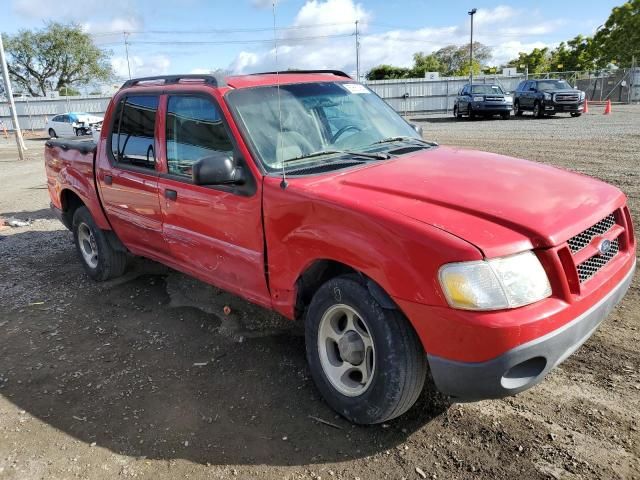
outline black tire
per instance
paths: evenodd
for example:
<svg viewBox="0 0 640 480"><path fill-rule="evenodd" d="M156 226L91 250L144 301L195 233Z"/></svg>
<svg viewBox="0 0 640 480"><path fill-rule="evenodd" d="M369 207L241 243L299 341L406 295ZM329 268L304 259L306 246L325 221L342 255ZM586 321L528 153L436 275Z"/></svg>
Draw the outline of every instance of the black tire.
<svg viewBox="0 0 640 480"><path fill-rule="evenodd" d="M79 136L80 135L79 130L78 128L73 128L73 131L75 136Z"/></svg>
<svg viewBox="0 0 640 480"><path fill-rule="evenodd" d="M417 400L423 388L428 367L425 353L419 339L408 320L398 310L382 308L359 279L352 275L331 279L319 288L313 298L305 319L305 333L307 358L314 381L321 394L331 407L350 421L360 424L376 424L398 417L407 411ZM345 305L356 311L358 316L365 320L373 347L373 371L370 381L362 393L355 396L343 394L332 384L323 367L318 339L323 316L331 309Z"/></svg>
<svg viewBox="0 0 640 480"><path fill-rule="evenodd" d="M88 275L93 279L97 281L103 281L121 276L125 271L127 264L127 253L115 250L111 245L106 235L95 223L89 211L86 207L82 206L75 211L73 218L72 230L77 253ZM96 261L95 265L90 264L83 252L87 247L84 243L91 243L90 248L96 250ZM83 242L81 230L85 232L87 227L92 238L92 242Z"/></svg>
<svg viewBox="0 0 640 480"><path fill-rule="evenodd" d="M533 111L533 116L536 118L543 118L544 116L544 108L540 102L536 101L534 104Z"/></svg>
<svg viewBox="0 0 640 480"><path fill-rule="evenodd" d="M571 112L570 116L576 118L581 116L583 114L580 112Z"/></svg>
<svg viewBox="0 0 640 480"><path fill-rule="evenodd" d="M50 128L48 131L49 137L52 138L57 138L57 135L54 129Z"/></svg>
<svg viewBox="0 0 640 480"><path fill-rule="evenodd" d="M460 113L457 105L454 106L453 114L456 119L459 120L462 118L462 114Z"/></svg>
<svg viewBox="0 0 640 480"><path fill-rule="evenodd" d="M514 112L515 116L521 116L523 115L523 111L521 110L520 105L518 101L517 100L514 104Z"/></svg>
<svg viewBox="0 0 640 480"><path fill-rule="evenodd" d="M503 113L501 114L501 118L504 120L509 120L511 115L507 112L508 113Z"/></svg>
<svg viewBox="0 0 640 480"><path fill-rule="evenodd" d="M476 117L476 115L473 110L470 104L468 107L468 116L470 120L474 120Z"/></svg>

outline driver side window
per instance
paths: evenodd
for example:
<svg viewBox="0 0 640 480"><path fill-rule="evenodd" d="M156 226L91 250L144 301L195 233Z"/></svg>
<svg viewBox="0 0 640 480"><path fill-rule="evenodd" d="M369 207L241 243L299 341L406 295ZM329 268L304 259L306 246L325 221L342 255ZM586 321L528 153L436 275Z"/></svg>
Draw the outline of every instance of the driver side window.
<svg viewBox="0 0 640 480"><path fill-rule="evenodd" d="M201 158L214 155L220 158L233 157L233 145L222 121L222 115L212 100L203 97L183 95L179 96L170 96L168 100L166 128L166 138L168 173L174 175L191 178L193 164Z"/></svg>

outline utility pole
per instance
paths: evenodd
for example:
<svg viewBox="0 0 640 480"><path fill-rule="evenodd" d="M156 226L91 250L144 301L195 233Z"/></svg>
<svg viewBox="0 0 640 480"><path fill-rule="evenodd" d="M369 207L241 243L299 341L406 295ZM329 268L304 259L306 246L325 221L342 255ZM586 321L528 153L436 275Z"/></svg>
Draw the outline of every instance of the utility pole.
<svg viewBox="0 0 640 480"><path fill-rule="evenodd" d="M124 41L126 56L128 71L128 75L130 80L131 78L131 74L129 57L128 44L128 37L129 33L125 31L123 31Z"/></svg>
<svg viewBox="0 0 640 480"><path fill-rule="evenodd" d="M2 71L2 75L5 87L5 92L9 104L12 121L18 149L18 155L20 160L24 160L24 152L27 150L24 142L18 121L17 114L13 97L11 85L5 55L1 33L0 35L0 64Z"/></svg>
<svg viewBox="0 0 640 480"><path fill-rule="evenodd" d="M474 16L478 9L474 8L472 10L467 13L471 16L470 39L470 78L469 82L472 86L473 82L473 24Z"/></svg>
<svg viewBox="0 0 640 480"><path fill-rule="evenodd" d="M359 22L357 19L355 22L355 36L356 58L356 79L359 83L360 79L360 57L359 50L360 46L359 41Z"/></svg>

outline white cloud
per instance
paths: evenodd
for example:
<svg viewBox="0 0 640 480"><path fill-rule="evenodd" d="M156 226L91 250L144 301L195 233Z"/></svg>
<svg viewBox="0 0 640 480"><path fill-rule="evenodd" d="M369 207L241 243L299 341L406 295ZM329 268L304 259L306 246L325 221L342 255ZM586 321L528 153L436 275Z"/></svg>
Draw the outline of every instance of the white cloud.
<svg viewBox="0 0 640 480"><path fill-rule="evenodd" d="M93 2L89 5L84 5L77 2L65 1L37 0L12 0L12 9L17 15L34 19L72 21L82 22L92 17L99 18L109 18L114 16L114 12L118 12L118 15L129 14L134 13L132 4L126 0L110 0L107 2Z"/></svg>
<svg viewBox="0 0 640 480"><path fill-rule="evenodd" d="M131 71L131 77L137 77L159 75L168 74L171 62L167 55L155 55L142 57L137 55L129 55L129 64ZM116 75L123 78L128 78L129 74L126 57L119 56L111 58L111 63L112 67Z"/></svg>
<svg viewBox="0 0 640 480"><path fill-rule="evenodd" d="M297 13L289 29L283 31L278 49L278 68L282 70L290 68L310 69L314 68L339 69L355 75L355 56L354 21L358 19L362 28L360 58L362 75L373 66L383 63L407 67L413 64L413 53L420 51L430 53L450 44L463 45L469 42L469 22L439 28L399 29L378 33L368 33L371 26L375 26L372 13L353 0L307 0ZM545 19L541 13L500 5L490 9L479 9L474 18L474 39L493 48L492 64L503 64L515 57L521 51L528 51L536 47L554 46L554 44L537 40L536 36L544 36L556 31L564 22L554 19ZM261 50L245 50L239 53L229 67L233 72L244 73L276 69L275 53L272 47ZM301 37L321 37L300 41L294 40Z"/></svg>

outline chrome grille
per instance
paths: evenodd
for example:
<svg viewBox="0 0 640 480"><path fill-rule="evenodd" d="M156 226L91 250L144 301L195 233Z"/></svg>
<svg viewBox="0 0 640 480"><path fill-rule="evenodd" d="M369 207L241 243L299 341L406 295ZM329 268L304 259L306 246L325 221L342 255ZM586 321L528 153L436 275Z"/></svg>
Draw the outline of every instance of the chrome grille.
<svg viewBox="0 0 640 480"><path fill-rule="evenodd" d="M494 96L485 96L485 100L488 101L496 102L500 102L504 101L504 97Z"/></svg>
<svg viewBox="0 0 640 480"><path fill-rule="evenodd" d="M582 283L589 279L594 275L612 259L619 251L619 246L618 239L616 239L611 242L610 250L605 254L598 254L588 259L577 266L578 275L580 283Z"/></svg>
<svg viewBox="0 0 640 480"><path fill-rule="evenodd" d="M575 94L571 93L569 94L556 94L555 97L555 101L559 103L575 103L579 101L579 94Z"/></svg>
<svg viewBox="0 0 640 480"><path fill-rule="evenodd" d="M616 221L613 213L612 213L594 225L568 240L568 244L572 254L575 254L590 244L594 237L602 235L610 230L616 223Z"/></svg>

